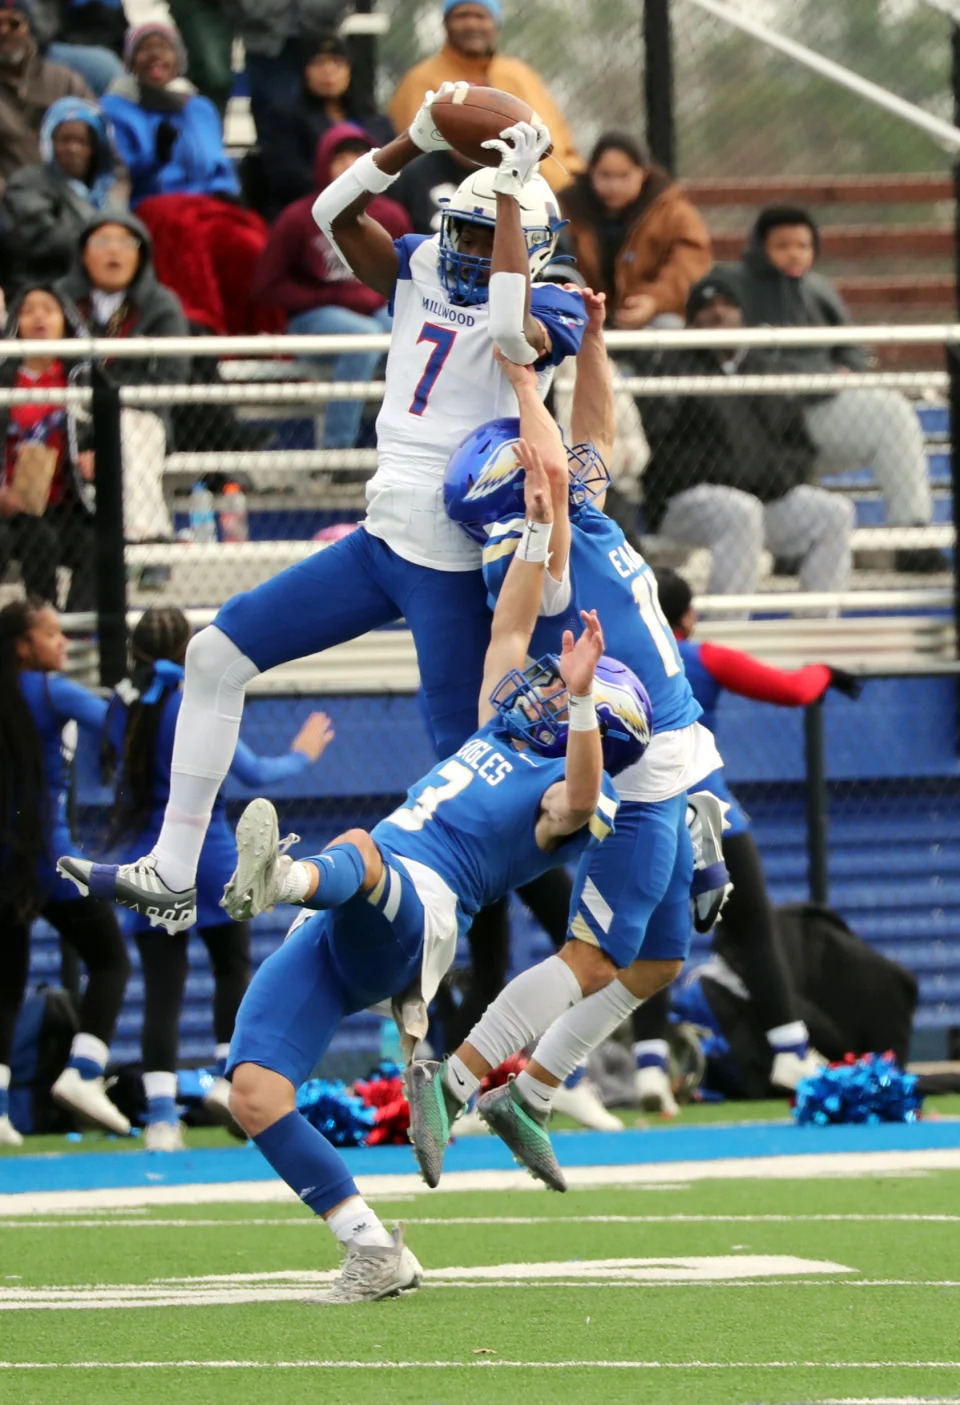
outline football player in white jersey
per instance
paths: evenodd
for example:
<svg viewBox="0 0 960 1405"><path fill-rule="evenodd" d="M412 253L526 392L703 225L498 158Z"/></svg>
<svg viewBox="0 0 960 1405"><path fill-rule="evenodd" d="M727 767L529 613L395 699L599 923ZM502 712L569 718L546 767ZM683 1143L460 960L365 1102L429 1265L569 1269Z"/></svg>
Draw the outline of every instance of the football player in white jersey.
<svg viewBox="0 0 960 1405"><path fill-rule="evenodd" d="M516 124L492 142L501 164L476 170L460 186L444 214L440 235L393 238L364 212L373 195L385 191L410 160L447 145L432 121L430 92L411 127L382 149L365 154L318 197L313 216L358 277L390 299L396 321L385 373L387 390L377 423L379 468L367 487L368 512L362 529L225 604L212 625L195 635L187 652L183 702L176 730L169 799L160 836L151 854L127 866L97 866L97 890L175 933L195 922L197 863L215 797L228 771L238 738L246 685L262 670L333 646L404 617L413 634L434 743L440 757L452 754L472 731L490 623L479 549L445 515L442 498L445 463L464 435L489 418L517 413L516 396L494 354L497 347L512 361L537 367L545 390L551 367L578 349L586 319L581 296L549 284L531 290L531 278L551 260L561 223L552 191L536 170L551 138L543 124ZM72 863L70 875L83 892L90 886ZM438 92L447 96L459 86L446 83Z"/></svg>

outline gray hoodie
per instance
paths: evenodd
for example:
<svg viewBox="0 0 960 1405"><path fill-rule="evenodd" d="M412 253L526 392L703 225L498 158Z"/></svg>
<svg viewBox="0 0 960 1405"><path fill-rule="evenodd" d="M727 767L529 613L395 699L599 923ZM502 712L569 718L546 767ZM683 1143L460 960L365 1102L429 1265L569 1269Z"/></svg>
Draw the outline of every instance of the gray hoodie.
<svg viewBox="0 0 960 1405"><path fill-rule="evenodd" d="M96 336L144 337L189 336L189 327L176 294L158 281L153 265L152 242L146 227L133 215L119 212L103 212L88 221L81 232L71 270L54 285L55 292L68 298L78 309L90 334ZM123 307L108 327L97 323L91 298L92 284L83 262L83 253L88 237L105 224L118 224L129 230L140 241L141 251L139 266L127 290ZM190 359L185 357L111 360L109 373L121 384L180 384L190 379Z"/></svg>
<svg viewBox="0 0 960 1405"><path fill-rule="evenodd" d="M781 273L769 260L755 224L745 251L739 263L729 266L726 272L738 281L746 326L827 327L849 325L852 319L846 305L828 280L813 270L798 278ZM842 366L854 370L865 370L871 359L868 350L859 346L789 348L774 353L781 371L795 370L809 373L830 372Z"/></svg>

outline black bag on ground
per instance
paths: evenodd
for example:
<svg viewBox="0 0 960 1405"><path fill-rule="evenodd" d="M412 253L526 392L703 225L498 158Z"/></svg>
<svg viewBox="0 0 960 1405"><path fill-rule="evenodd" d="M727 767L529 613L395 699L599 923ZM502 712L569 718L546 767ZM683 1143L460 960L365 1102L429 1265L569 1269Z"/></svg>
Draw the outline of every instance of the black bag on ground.
<svg viewBox="0 0 960 1405"><path fill-rule="evenodd" d="M893 1050L902 1065L907 1059L918 984L910 971L871 948L831 909L813 903L784 905L776 910L777 928L793 987L796 1017L805 1020L814 1047L830 1061L841 1060L849 1051L857 1055ZM770 1095L769 1075L773 1058L764 1033L740 980L737 951L724 938L722 922L718 927L714 949L734 978L725 981L721 970L703 976L700 986L730 1048L730 1058L719 1071L712 1062L705 1083L731 1097L763 1098Z"/></svg>

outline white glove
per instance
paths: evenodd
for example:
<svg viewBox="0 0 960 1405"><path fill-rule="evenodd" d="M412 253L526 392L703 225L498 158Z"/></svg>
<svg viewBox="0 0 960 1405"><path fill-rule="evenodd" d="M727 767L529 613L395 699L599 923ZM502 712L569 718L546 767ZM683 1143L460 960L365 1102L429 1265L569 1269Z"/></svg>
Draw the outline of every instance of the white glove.
<svg viewBox="0 0 960 1405"><path fill-rule="evenodd" d="M540 121L535 124L520 122L501 131L499 139L491 139L482 143L483 148L498 151L501 157L500 164L493 182L493 189L497 193L519 198L523 185L535 174L540 159L552 142L547 126Z"/></svg>
<svg viewBox="0 0 960 1405"><path fill-rule="evenodd" d="M437 91L428 91L425 95L422 104L408 130L409 137L422 152L427 152L450 149L449 143L436 128L431 112L432 103L439 98L450 98L459 90L467 90L470 85L464 81L455 83L447 81L443 83Z"/></svg>

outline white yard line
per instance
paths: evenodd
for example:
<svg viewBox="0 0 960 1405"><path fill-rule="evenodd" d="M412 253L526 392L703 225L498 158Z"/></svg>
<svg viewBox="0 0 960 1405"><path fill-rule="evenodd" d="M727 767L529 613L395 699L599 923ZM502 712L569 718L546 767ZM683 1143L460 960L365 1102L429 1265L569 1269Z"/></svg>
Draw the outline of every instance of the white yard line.
<svg viewBox="0 0 960 1405"><path fill-rule="evenodd" d="M677 1213L672 1215L494 1216L403 1216L404 1226L523 1226L589 1224L632 1224L641 1225L680 1224L906 1223L960 1224L960 1214L891 1213L887 1214L841 1213L807 1214L760 1214L746 1215ZM71 1218L68 1214L49 1220L34 1218L0 1220L0 1231L7 1229L116 1228L220 1228L301 1226L312 1222L313 1217L305 1213L297 1215L254 1218L125 1218L114 1220L105 1217L89 1219Z"/></svg>
<svg viewBox="0 0 960 1405"><path fill-rule="evenodd" d="M911 1360L865 1361L704 1361L676 1362L655 1360L641 1361L570 1360L560 1361L526 1361L483 1358L479 1360L373 1361L351 1361L324 1359L293 1361L247 1360L192 1360L154 1361L0 1362L0 1370L56 1370L215 1369L238 1370L291 1369L383 1370L466 1369L512 1369L567 1370L576 1368L623 1370L723 1370L750 1371L810 1369L815 1370L960 1370L960 1361L921 1361ZM882 1405L882 1402L863 1402L862 1405ZM858 1405L853 1400L838 1405ZM896 1405L904 1399L898 1396Z"/></svg>
<svg viewBox="0 0 960 1405"><path fill-rule="evenodd" d="M960 1170L960 1147L891 1152L831 1153L712 1161L567 1168L565 1173L570 1188L632 1188L667 1183L749 1179L823 1179L920 1174L942 1170ZM295 1203L294 1193L279 1180L191 1185L149 1186L73 1191L49 1191L0 1194L0 1218L24 1215L161 1205L227 1203ZM525 1171L450 1172L443 1180L442 1189L448 1192L542 1190ZM391 1198L435 1194L412 1174L358 1176L358 1186L364 1197Z"/></svg>

